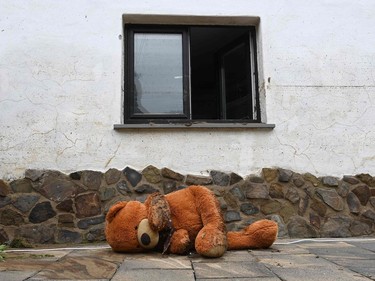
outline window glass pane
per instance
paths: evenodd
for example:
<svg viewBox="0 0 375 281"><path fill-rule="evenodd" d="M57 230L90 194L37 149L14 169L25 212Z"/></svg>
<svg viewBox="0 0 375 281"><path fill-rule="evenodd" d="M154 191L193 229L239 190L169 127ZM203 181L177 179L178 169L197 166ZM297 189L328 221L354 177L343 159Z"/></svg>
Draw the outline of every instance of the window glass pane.
<svg viewBox="0 0 375 281"><path fill-rule="evenodd" d="M134 107L135 113L166 114L183 114L183 69L182 46L182 34L134 33Z"/></svg>

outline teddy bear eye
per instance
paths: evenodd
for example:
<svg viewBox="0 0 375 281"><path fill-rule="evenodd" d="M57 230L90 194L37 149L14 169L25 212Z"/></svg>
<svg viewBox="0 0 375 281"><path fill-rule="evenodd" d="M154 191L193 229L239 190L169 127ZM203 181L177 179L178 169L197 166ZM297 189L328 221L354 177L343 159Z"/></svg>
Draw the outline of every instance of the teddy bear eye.
<svg viewBox="0 0 375 281"><path fill-rule="evenodd" d="M141 246L146 249L152 249L158 244L159 240L159 234L157 231L153 231L150 226L148 220L149 219L143 219L138 226L137 235L138 241Z"/></svg>

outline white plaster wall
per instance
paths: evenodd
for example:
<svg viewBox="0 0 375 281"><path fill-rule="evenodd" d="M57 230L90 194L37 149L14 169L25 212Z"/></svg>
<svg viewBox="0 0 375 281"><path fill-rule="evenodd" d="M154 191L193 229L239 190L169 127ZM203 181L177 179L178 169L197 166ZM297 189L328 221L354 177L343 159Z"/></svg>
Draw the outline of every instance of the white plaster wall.
<svg viewBox="0 0 375 281"><path fill-rule="evenodd" d="M67 172L89 169L104 171L110 168L121 169L128 165L140 170L151 163L159 168L168 167L183 173L203 174L212 169L237 172L242 175L258 172L261 167L282 167L301 172L309 172L319 175L340 175L365 172L375 174L375 0L321 0L312 1L290 0L219 0L102 1L67 0L63 1L45 0L0 0L0 178L10 179L21 176L26 168L55 169ZM121 122L122 48L122 17L123 13L136 14L251 16L260 16L260 60L266 97L265 102L267 122L277 124L273 131L229 130L153 130L113 131L113 124Z"/></svg>

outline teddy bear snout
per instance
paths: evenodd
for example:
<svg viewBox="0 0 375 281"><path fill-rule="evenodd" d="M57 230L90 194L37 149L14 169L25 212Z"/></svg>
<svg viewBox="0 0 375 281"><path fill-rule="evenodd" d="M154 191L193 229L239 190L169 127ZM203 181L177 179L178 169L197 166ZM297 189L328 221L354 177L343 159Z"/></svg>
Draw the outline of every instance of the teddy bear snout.
<svg viewBox="0 0 375 281"><path fill-rule="evenodd" d="M140 223L138 227L137 234L138 241L141 246L146 249L151 249L155 248L159 241L159 234L158 232L151 229L148 219L143 219Z"/></svg>

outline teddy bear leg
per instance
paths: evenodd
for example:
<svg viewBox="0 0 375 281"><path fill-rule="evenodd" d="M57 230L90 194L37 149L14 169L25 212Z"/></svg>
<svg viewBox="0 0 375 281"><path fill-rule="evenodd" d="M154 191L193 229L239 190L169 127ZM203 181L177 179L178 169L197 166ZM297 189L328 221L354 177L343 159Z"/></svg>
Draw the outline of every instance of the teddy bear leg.
<svg viewBox="0 0 375 281"><path fill-rule="evenodd" d="M225 233L214 225L209 224L203 227L199 232L196 238L195 243L195 248L198 253L203 256L210 257L220 257L224 254L227 249L227 238Z"/></svg>
<svg viewBox="0 0 375 281"><path fill-rule="evenodd" d="M278 226L276 222L269 220L259 220L248 226L244 230L237 232L227 232L228 244L228 250L233 250L255 248L268 248L273 244L277 237L278 230Z"/></svg>
<svg viewBox="0 0 375 281"><path fill-rule="evenodd" d="M173 254L185 254L192 247L188 232L188 231L184 229L180 229L176 231L175 231L172 236L169 248L169 252Z"/></svg>

